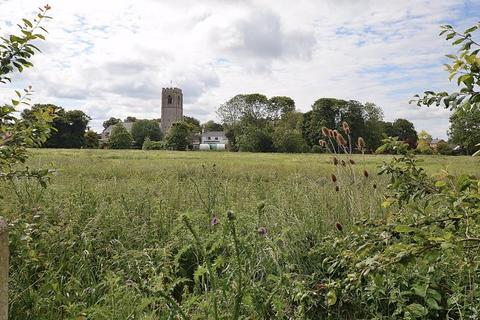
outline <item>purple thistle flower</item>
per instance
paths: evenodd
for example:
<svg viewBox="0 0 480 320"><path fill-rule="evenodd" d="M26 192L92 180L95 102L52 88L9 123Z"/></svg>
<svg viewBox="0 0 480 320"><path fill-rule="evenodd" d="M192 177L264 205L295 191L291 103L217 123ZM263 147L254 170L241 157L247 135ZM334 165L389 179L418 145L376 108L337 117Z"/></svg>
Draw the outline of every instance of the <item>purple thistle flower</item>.
<svg viewBox="0 0 480 320"><path fill-rule="evenodd" d="M217 216L213 216L211 220L211 225L214 226L220 223L220 222Z"/></svg>
<svg viewBox="0 0 480 320"><path fill-rule="evenodd" d="M266 237L267 235L267 229L264 227L259 227L257 231L260 236Z"/></svg>

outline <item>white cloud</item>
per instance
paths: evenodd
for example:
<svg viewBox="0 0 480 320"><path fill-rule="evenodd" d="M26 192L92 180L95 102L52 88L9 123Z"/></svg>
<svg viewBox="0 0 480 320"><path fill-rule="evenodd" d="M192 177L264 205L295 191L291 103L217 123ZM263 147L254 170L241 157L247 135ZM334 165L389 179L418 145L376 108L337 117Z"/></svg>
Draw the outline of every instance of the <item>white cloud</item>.
<svg viewBox="0 0 480 320"><path fill-rule="evenodd" d="M383 107L388 120L400 117L410 118L419 130L426 129L436 136L445 137L448 124L448 111L437 109L419 109L407 103L412 95L427 89L452 89L441 66L444 54L453 49L438 36L439 25L448 21L463 27L471 21L461 0L430 1L426 0L385 1L373 0L283 1L265 0L235 1L219 0L195 1L137 0L79 1L51 0L53 21L48 22L49 36L41 46L44 53L35 57L35 68L15 77L19 87L32 83L37 90L36 101L55 103L65 107L82 109L93 118L92 126L99 131L103 120L111 116L124 118L128 115L152 118L159 118L161 88L172 84L183 87L186 113L204 120L214 118L217 106L237 93L260 92L269 95L288 95L295 99L299 109L306 112L318 97L334 97L374 102ZM23 17L33 16L35 7L43 5L45 1L31 0L0 1L0 12L5 13L0 24L0 33L15 31L15 23ZM0 99L7 99L9 92L3 88L0 92ZM479 4L477 0L468 3Z"/></svg>

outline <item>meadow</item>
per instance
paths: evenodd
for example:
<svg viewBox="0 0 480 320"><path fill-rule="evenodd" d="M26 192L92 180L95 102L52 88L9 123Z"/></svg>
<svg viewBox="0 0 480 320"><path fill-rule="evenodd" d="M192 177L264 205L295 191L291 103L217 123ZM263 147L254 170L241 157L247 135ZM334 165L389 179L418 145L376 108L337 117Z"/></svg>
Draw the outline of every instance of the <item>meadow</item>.
<svg viewBox="0 0 480 320"><path fill-rule="evenodd" d="M355 155L339 158L355 164L333 166L331 154L260 154L256 153L87 150L31 150L28 166L57 169L46 190L33 182L24 181L0 186L3 198L0 214L11 221L11 256L10 313L12 319L165 319L188 318L197 319L250 318L306 319L371 317L376 311L362 313L362 305L343 305L342 310L335 310L337 297L319 287L318 280L327 262L324 254L316 256L315 247L329 237L353 229L358 221L384 219L390 212L384 205L388 178L376 174L380 165L391 160L389 155ZM479 158L465 157L419 156L428 176L445 170L454 176L479 174ZM335 256L335 245L328 248ZM332 182L332 173L338 181Z"/></svg>

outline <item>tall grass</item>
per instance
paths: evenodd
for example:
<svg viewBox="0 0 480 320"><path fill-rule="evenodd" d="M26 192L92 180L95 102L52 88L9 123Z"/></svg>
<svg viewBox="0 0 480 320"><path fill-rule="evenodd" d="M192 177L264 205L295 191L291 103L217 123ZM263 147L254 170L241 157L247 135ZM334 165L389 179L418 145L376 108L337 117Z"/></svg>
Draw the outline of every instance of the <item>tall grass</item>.
<svg viewBox="0 0 480 320"><path fill-rule="evenodd" d="M86 151L35 150L30 166L43 166L50 164L59 171L46 190L30 182L0 186L3 198L0 214L6 216L11 224L11 290L10 315L12 319L164 319L180 316L202 319L213 317L223 318L227 314L257 317L299 317L308 311L302 309L304 288L284 286L290 276L304 278L307 286L308 275L323 262L310 260L306 252L326 234L350 228L356 220L382 214L381 204L386 182L374 174L383 157L354 155L348 157L356 162L354 169L358 179L354 189L350 180L331 182L332 172L340 179L345 176L335 170L347 170L332 164L332 157L327 155L293 155L119 151L90 150ZM476 170L473 159L456 157L456 161L465 163L462 171ZM439 166L448 165L448 159L436 158ZM225 214L229 209L236 213L234 221ZM368 179L362 175L364 169L370 173ZM211 224L215 216L219 223Z"/></svg>

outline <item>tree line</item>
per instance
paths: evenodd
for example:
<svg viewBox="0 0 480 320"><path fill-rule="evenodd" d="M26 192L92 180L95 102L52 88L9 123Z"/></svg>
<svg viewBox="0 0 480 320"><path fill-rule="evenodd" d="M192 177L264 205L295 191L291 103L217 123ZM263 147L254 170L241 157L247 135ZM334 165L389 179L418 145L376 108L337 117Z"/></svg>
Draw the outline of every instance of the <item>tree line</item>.
<svg viewBox="0 0 480 320"><path fill-rule="evenodd" d="M431 154L435 152L452 155L453 150L447 142L443 141L433 149L431 145L432 137L425 131L417 133L412 122L401 118L391 122L385 121L382 109L371 102L364 103L354 100L346 100L331 98L320 98L313 103L311 110L304 113L297 111L294 99L284 96L268 97L262 94L238 94L218 107L217 114L221 123L217 123L211 120L201 124L199 120L185 115L183 122L175 123L167 133L162 133L159 126L160 119L139 119L132 117L121 119L112 117L102 123L105 130L111 125L115 126L107 143L102 146L99 134L89 128L88 124L91 118L81 110L69 110L53 105L35 105L30 109L26 109L21 113L24 119L30 119L36 111L46 108L54 110L53 131L42 147L50 148L91 148L106 147L116 149L136 148L185 150L192 147L192 138L204 131L224 131L229 141L229 150L248 152L281 152L290 153L313 152L325 152L319 144L323 127L340 128L343 122L347 122L350 126L352 140L355 141L362 136L367 146L367 152L375 152L386 137L397 137L422 154ZM475 151L475 143L480 140L480 110L467 112L457 109L450 118L451 124L449 132L450 143L461 144L467 154ZM130 131L123 126L124 122L133 123Z"/></svg>

